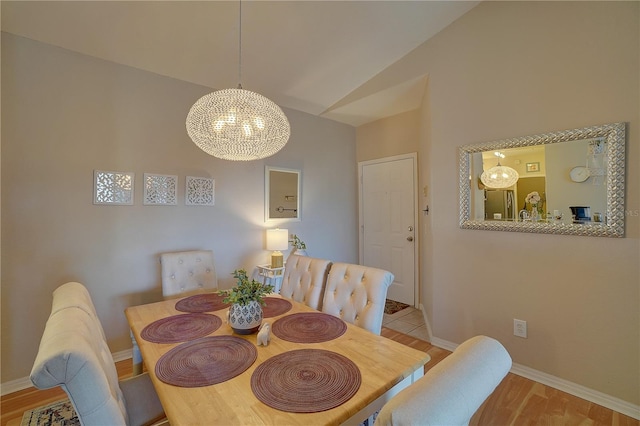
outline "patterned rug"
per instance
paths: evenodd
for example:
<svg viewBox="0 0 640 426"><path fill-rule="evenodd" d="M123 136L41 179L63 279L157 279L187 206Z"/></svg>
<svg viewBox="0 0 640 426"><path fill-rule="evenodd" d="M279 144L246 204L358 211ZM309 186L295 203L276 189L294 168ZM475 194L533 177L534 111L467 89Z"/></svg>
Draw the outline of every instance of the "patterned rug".
<svg viewBox="0 0 640 426"><path fill-rule="evenodd" d="M67 398L66 400L59 401L43 406L32 409L25 412L22 419L21 426L80 426L80 422L74 409L71 403Z"/></svg>
<svg viewBox="0 0 640 426"><path fill-rule="evenodd" d="M384 311L385 314L392 314L402 310L408 307L409 307L409 305L399 302L388 299L386 299L386 301Z"/></svg>

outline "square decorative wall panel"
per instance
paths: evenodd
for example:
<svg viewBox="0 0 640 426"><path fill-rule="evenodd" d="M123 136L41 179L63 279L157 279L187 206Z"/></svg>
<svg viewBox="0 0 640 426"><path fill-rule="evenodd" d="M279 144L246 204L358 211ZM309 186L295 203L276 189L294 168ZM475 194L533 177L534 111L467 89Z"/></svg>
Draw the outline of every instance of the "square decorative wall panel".
<svg viewBox="0 0 640 426"><path fill-rule="evenodd" d="M185 205L210 206L214 206L215 180L210 178L186 176L186 180Z"/></svg>
<svg viewBox="0 0 640 426"><path fill-rule="evenodd" d="M164 175L150 174L144 173L144 192L143 205L177 205L177 188L178 176L170 175Z"/></svg>
<svg viewBox="0 0 640 426"><path fill-rule="evenodd" d="M118 172L94 170L94 204L101 205L133 205L134 197L134 173L126 172Z"/></svg>

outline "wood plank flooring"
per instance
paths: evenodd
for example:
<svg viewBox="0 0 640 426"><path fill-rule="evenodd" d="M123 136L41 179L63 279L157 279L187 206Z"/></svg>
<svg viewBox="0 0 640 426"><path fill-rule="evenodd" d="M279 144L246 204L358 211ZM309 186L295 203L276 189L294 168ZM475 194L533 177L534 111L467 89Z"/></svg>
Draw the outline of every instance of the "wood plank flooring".
<svg viewBox="0 0 640 426"><path fill-rule="evenodd" d="M588 426L592 425L623 426L640 425L640 421L577 397L514 374L509 373L495 391L479 409L471 420L470 426L483 425L493 426L514 425L575 425ZM386 337L430 354L431 360L425 367L425 372L451 353L450 352L396 331L383 327L382 335Z"/></svg>
<svg viewBox="0 0 640 426"><path fill-rule="evenodd" d="M640 426L640 421L522 377L509 373L496 390L480 408L470 422L470 426L483 425L493 426L526 425ZM41 391L34 388L30 388L0 397L0 426L4 426L11 422L10 426L19 425L24 411L67 397L60 388ZM426 342L387 328L383 327L381 335L398 342L430 354L431 360L425 367L426 371L450 354L449 351L436 347ZM126 378L132 374L131 360L125 360L117 363L119 378Z"/></svg>
<svg viewBox="0 0 640 426"><path fill-rule="evenodd" d="M11 422L9 426L19 425L24 412L30 409L48 404L66 398L66 394L60 387L44 390L39 390L33 387L31 387L20 391L5 395L0 398L0 426L6 426ZM116 363L118 376L122 379L132 376L132 362L130 358Z"/></svg>

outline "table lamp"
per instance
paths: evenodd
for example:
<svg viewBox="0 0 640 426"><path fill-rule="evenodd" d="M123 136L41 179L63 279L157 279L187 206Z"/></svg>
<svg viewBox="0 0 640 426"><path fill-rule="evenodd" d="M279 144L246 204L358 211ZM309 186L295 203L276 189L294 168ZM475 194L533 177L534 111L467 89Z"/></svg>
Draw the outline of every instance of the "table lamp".
<svg viewBox="0 0 640 426"><path fill-rule="evenodd" d="M279 268L283 266L283 255L280 250L288 250L288 230L276 228L267 230L266 239L266 249L272 251L271 262L271 268Z"/></svg>

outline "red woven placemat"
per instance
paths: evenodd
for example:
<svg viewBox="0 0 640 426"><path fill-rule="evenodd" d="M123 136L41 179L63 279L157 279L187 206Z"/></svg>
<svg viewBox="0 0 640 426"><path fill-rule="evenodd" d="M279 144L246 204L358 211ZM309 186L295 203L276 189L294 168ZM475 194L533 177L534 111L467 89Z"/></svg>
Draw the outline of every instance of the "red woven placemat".
<svg viewBox="0 0 640 426"><path fill-rule="evenodd" d="M341 319L327 314L316 312L307 312L288 315L275 321L272 326L272 332L278 337L284 340L297 343L318 343L332 340L340 336L346 332L347 326Z"/></svg>
<svg viewBox="0 0 640 426"><path fill-rule="evenodd" d="M310 413L328 410L336 407L348 401L358 390L361 384L361 374L357 366L350 360L344 356L330 351L318 349L301 349L279 354L269 359L257 367L251 378L251 385L254 395L261 401L271 407L282 411L300 413Z"/></svg>
<svg viewBox="0 0 640 426"><path fill-rule="evenodd" d="M187 297L178 301L175 306L176 310L184 312L198 313L216 311L229 307L231 305L223 302L224 296L214 293L209 293L205 294L200 294Z"/></svg>
<svg viewBox="0 0 640 426"><path fill-rule="evenodd" d="M251 343L243 339L232 336L208 336L182 344L165 353L158 361L155 368L156 376L162 381L169 384L182 387L198 387L212 385L226 381L242 373L254 363L257 357L256 347Z"/></svg>
<svg viewBox="0 0 640 426"><path fill-rule="evenodd" d="M172 343L183 342L206 336L219 328L222 323L221 319L214 315L199 313L191 313L189 314L182 314L160 319L155 321L144 328L141 333L141 337L148 341L156 343Z"/></svg>
<svg viewBox="0 0 640 426"><path fill-rule="evenodd" d="M263 312L263 318L268 318L278 316L283 314L291 310L292 306L291 302L284 299L271 297L266 297L263 299L265 302L265 306L262 306Z"/></svg>

